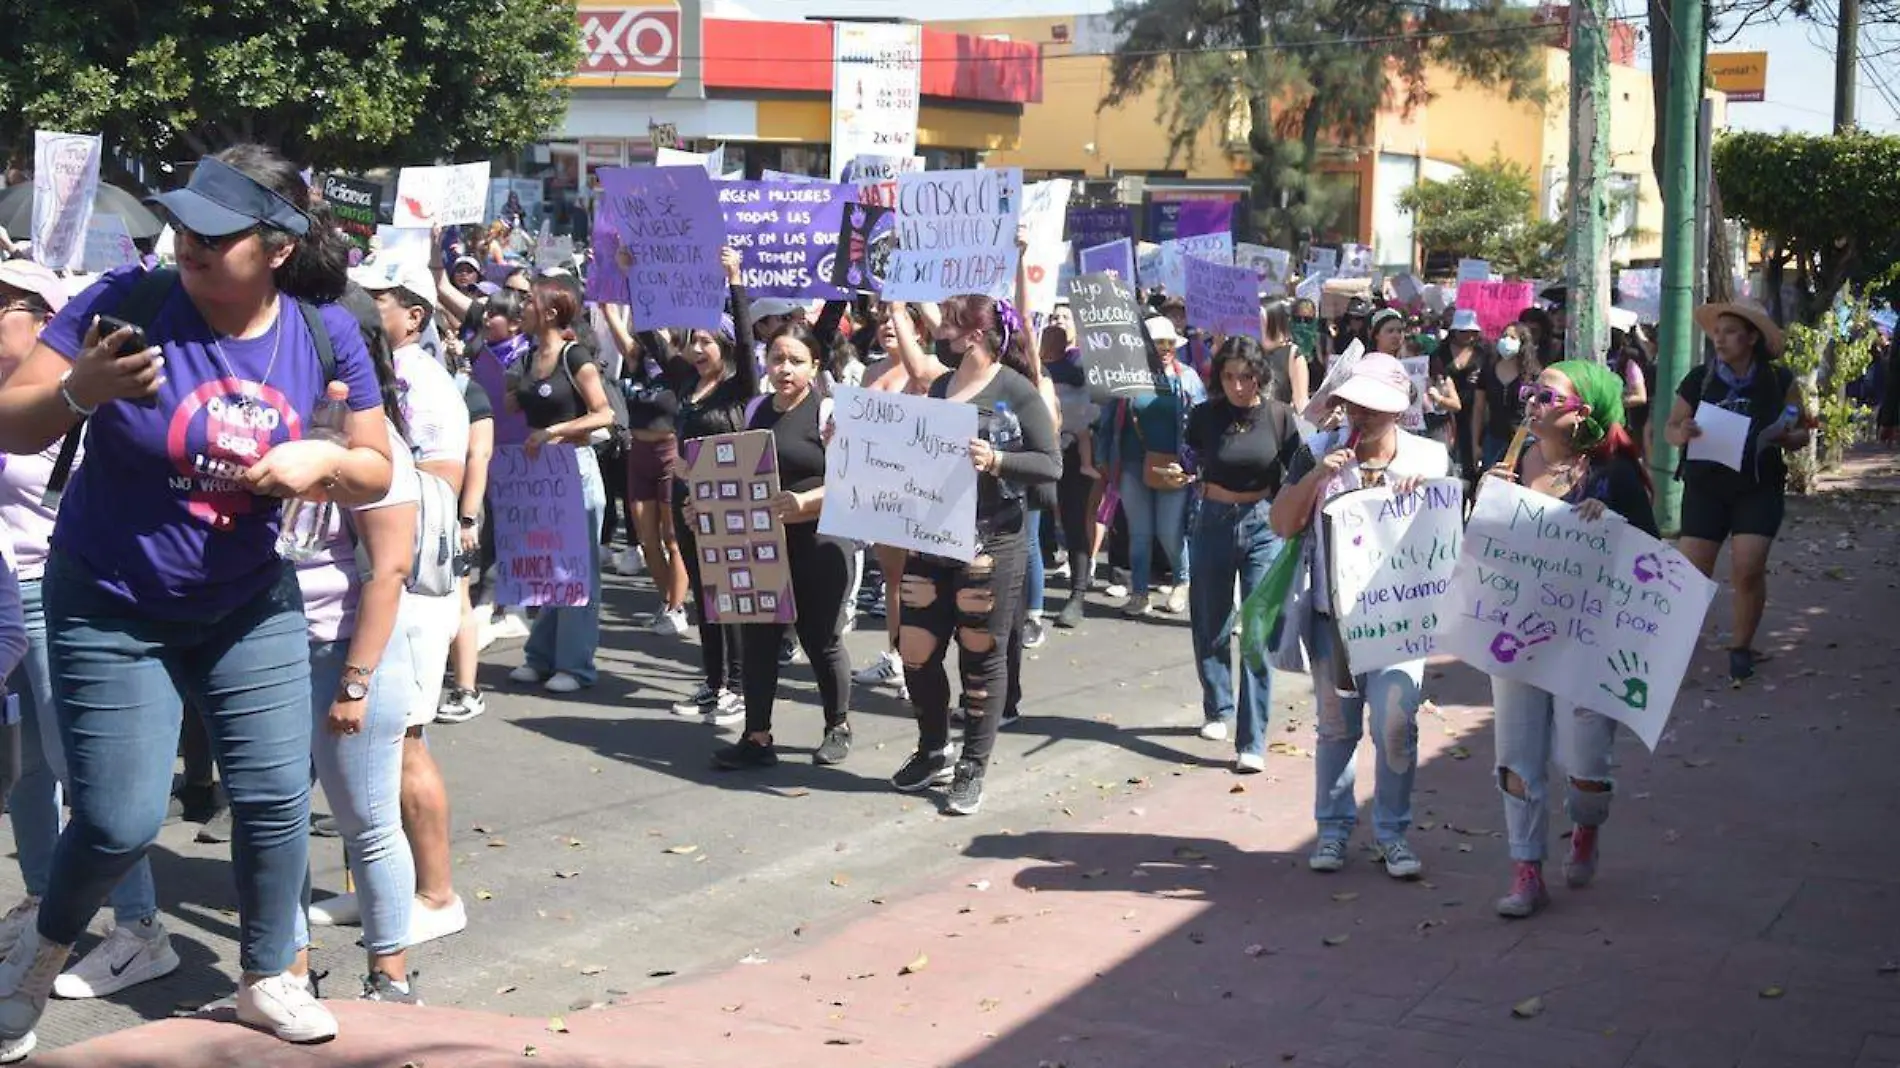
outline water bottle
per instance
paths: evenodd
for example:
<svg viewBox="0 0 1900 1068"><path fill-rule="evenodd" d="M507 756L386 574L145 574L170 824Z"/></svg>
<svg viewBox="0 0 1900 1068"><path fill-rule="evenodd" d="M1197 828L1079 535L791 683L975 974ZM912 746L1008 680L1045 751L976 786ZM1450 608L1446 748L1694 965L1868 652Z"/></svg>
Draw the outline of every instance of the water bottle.
<svg viewBox="0 0 1900 1068"><path fill-rule="evenodd" d="M1023 444L1021 422L1005 401L998 401L995 406L989 430L989 440L996 453L1021 451ZM1006 480L998 479L1003 495L1006 499L1018 499L1023 495L1020 487Z"/></svg>
<svg viewBox="0 0 1900 1068"><path fill-rule="evenodd" d="M281 557L294 563L308 561L322 552L328 540L335 515L335 505L328 501L310 501L294 498L285 502L280 513L280 531L276 546ZM338 381L329 384L306 426L305 439L323 441L341 445L347 445L348 384Z"/></svg>

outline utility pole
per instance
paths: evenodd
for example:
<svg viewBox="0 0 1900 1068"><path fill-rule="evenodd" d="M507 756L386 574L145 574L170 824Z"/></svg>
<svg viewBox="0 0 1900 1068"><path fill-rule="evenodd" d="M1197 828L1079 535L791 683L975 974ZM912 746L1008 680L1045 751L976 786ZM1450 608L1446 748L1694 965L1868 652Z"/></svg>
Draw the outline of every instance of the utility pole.
<svg viewBox="0 0 1900 1068"><path fill-rule="evenodd" d="M1669 30L1667 39L1655 42L1657 49L1667 49L1670 76L1665 95L1663 185L1665 196L1661 308L1658 343L1658 396L1669 398L1698 357L1698 336L1692 321L1696 261L1696 196L1698 124L1706 48L1704 0L1669 0ZM1678 452L1664 438L1665 419L1651 419L1650 461L1656 489L1656 516L1665 537L1679 532L1681 488L1674 478Z"/></svg>
<svg viewBox="0 0 1900 1068"><path fill-rule="evenodd" d="M1860 0L1839 0L1835 78L1834 129L1836 133L1844 132L1856 125L1856 104L1858 69L1858 40L1860 25Z"/></svg>
<svg viewBox="0 0 1900 1068"><path fill-rule="evenodd" d="M1607 0L1572 0L1569 13L1570 122L1566 358L1604 361L1608 346L1608 315L1611 294L1608 204L1610 93Z"/></svg>

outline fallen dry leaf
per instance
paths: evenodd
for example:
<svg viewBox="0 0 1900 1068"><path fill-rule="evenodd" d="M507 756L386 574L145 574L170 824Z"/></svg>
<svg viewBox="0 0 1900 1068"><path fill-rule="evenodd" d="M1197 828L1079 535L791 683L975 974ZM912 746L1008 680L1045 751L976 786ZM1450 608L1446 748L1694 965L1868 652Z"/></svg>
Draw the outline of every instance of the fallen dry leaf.
<svg viewBox="0 0 1900 1068"><path fill-rule="evenodd" d="M1086 880L1100 879L1108 874L1108 868L1095 868L1083 873L1082 878Z"/></svg>
<svg viewBox="0 0 1900 1068"><path fill-rule="evenodd" d="M485 843L488 848L507 848L508 844L504 839L496 838L492 838Z"/></svg>
<svg viewBox="0 0 1900 1068"><path fill-rule="evenodd" d="M570 837L566 839L566 845L571 848L581 848L585 845L582 840L576 837Z"/></svg>
<svg viewBox="0 0 1900 1068"><path fill-rule="evenodd" d="M741 1011L743 1007L743 1003L720 1007L721 1011L729 1014Z"/></svg>
<svg viewBox="0 0 1900 1068"><path fill-rule="evenodd" d="M538 1050L534 1045L530 1044L525 1046L522 1055L526 1058L534 1058L538 1057Z"/></svg>
<svg viewBox="0 0 1900 1068"><path fill-rule="evenodd" d="M1900 974L1900 961L1885 961L1877 969L1877 974L1884 975L1891 975Z"/></svg>
<svg viewBox="0 0 1900 1068"><path fill-rule="evenodd" d="M1270 953L1265 946L1260 944L1252 944L1245 947L1244 954L1251 958L1257 958Z"/></svg>
<svg viewBox="0 0 1900 1068"><path fill-rule="evenodd" d="M602 966L596 965L588 965L579 969L579 973L584 976L593 976L601 974L606 969Z"/></svg>
<svg viewBox="0 0 1900 1068"><path fill-rule="evenodd" d="M986 879L978 879L968 884L969 888L979 891L987 891L992 885L990 880Z"/></svg>
<svg viewBox="0 0 1900 1068"><path fill-rule="evenodd" d="M557 870L553 873L555 878L565 880L576 878L582 873L578 870Z"/></svg>
<svg viewBox="0 0 1900 1068"><path fill-rule="evenodd" d="M493 893L485 889L478 889L475 895L478 901L488 901L493 899Z"/></svg>
<svg viewBox="0 0 1900 1068"><path fill-rule="evenodd" d="M667 847L663 852L674 855L691 855L698 852L699 846L690 844L680 844Z"/></svg>
<svg viewBox="0 0 1900 1068"><path fill-rule="evenodd" d="M1335 893L1331 895L1332 900L1336 902L1343 903L1354 901L1360 896L1358 892L1346 891Z"/></svg>
<svg viewBox="0 0 1900 1068"><path fill-rule="evenodd" d="M474 825L471 829L473 833L484 835L492 833L491 829L484 825Z"/></svg>
<svg viewBox="0 0 1900 1068"><path fill-rule="evenodd" d="M1759 996L1764 999L1777 999L1783 996L1785 992L1783 988L1779 986L1772 985L1763 989L1759 992Z"/></svg>
<svg viewBox="0 0 1900 1068"><path fill-rule="evenodd" d="M1539 1015L1544 1011L1544 1004L1541 998L1535 996L1514 1005L1511 1010L1512 1017L1520 1019L1529 1019Z"/></svg>
<svg viewBox="0 0 1900 1068"><path fill-rule="evenodd" d="M842 872L831 877L830 881L830 885L841 888L848 886L850 882L850 877Z"/></svg>
<svg viewBox="0 0 1900 1068"><path fill-rule="evenodd" d="M1207 855L1199 850L1189 847L1177 847L1174 851L1175 858L1180 860L1194 862L1207 860Z"/></svg>
<svg viewBox="0 0 1900 1068"><path fill-rule="evenodd" d="M825 1040L825 1044L829 1046L851 1046L861 1044L863 1040L858 1038L850 1037L834 1037Z"/></svg>
<svg viewBox="0 0 1900 1068"><path fill-rule="evenodd" d="M566 1024L563 1018L559 1016L554 1016L549 1019L546 1028L549 1032L558 1033L569 1033L569 1029Z"/></svg>
<svg viewBox="0 0 1900 1068"><path fill-rule="evenodd" d="M1246 791L1246 787L1241 784L1235 784L1227 791L1231 794L1244 794Z"/></svg>
<svg viewBox="0 0 1900 1068"><path fill-rule="evenodd" d="M515 991L519 988L514 984L508 984L500 987L495 991L496 995L505 995Z"/></svg>
<svg viewBox="0 0 1900 1068"><path fill-rule="evenodd" d="M1456 760L1465 760L1470 758L1471 754L1470 750L1463 746L1453 746L1448 751L1450 756Z"/></svg>
<svg viewBox="0 0 1900 1068"><path fill-rule="evenodd" d="M918 956L910 962L900 968L899 975L910 975L918 973L928 967L929 959L927 955L920 952Z"/></svg>
<svg viewBox="0 0 1900 1068"><path fill-rule="evenodd" d="M992 998L984 998L979 1000L979 1011L986 1013L993 1011L1001 1005L1000 999Z"/></svg>
<svg viewBox="0 0 1900 1068"><path fill-rule="evenodd" d="M1323 945L1330 947L1336 947L1344 944L1350 940L1350 934L1338 934L1326 936L1322 939Z"/></svg>

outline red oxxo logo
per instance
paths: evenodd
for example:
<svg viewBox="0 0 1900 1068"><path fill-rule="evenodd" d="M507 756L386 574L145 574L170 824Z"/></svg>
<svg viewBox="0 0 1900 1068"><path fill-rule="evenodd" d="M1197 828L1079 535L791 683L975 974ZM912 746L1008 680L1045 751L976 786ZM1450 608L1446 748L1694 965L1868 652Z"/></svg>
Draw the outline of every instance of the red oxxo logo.
<svg viewBox="0 0 1900 1068"><path fill-rule="evenodd" d="M624 3L596 6L584 3L576 10L583 52L577 75L583 81L606 81L618 76L677 79L681 75L682 17L677 4L646 4L630 6Z"/></svg>

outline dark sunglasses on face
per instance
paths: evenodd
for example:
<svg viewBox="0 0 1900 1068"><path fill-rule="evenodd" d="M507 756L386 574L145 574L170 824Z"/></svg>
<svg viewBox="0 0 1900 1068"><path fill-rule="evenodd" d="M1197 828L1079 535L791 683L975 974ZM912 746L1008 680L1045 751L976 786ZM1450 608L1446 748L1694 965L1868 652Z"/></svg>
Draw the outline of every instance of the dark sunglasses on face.
<svg viewBox="0 0 1900 1068"><path fill-rule="evenodd" d="M1565 396L1548 387L1534 386L1527 384L1520 388L1520 396L1526 403L1546 407L1558 407L1559 412L1566 412L1580 408L1583 403L1577 398Z"/></svg>
<svg viewBox="0 0 1900 1068"><path fill-rule="evenodd" d="M1294 316L1292 320L1295 324L1304 325L1311 325L1317 322L1316 316Z"/></svg>

